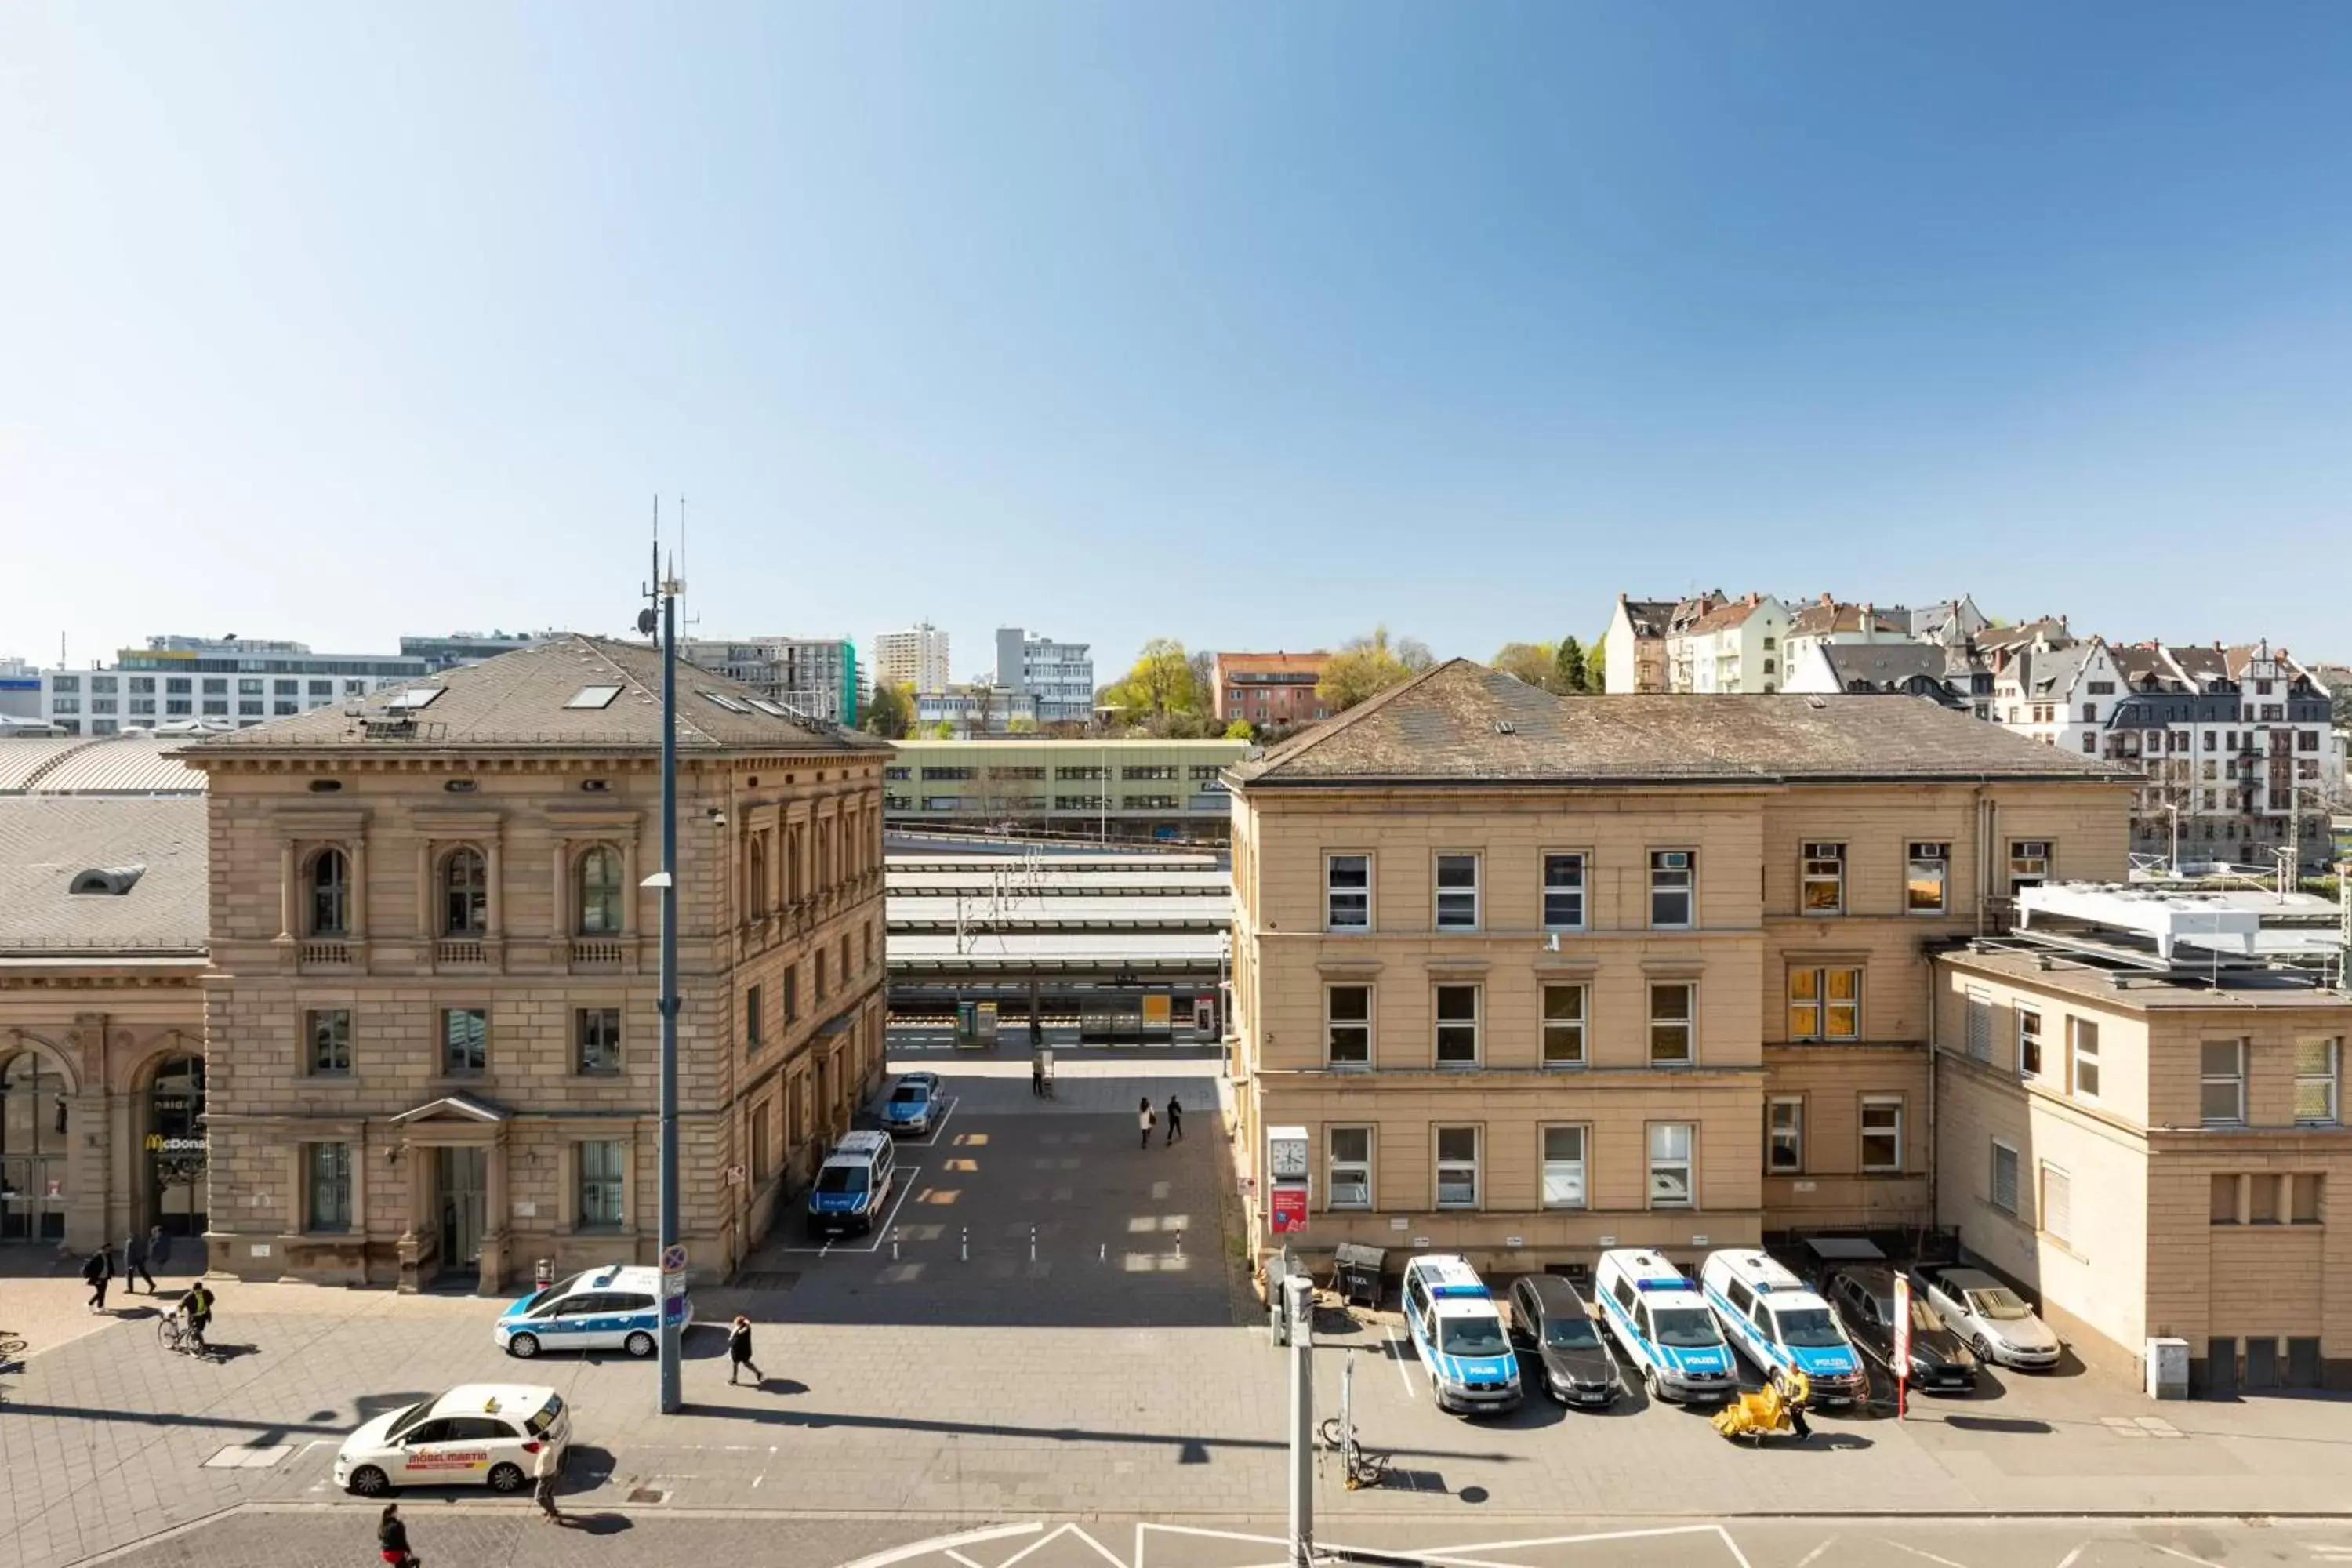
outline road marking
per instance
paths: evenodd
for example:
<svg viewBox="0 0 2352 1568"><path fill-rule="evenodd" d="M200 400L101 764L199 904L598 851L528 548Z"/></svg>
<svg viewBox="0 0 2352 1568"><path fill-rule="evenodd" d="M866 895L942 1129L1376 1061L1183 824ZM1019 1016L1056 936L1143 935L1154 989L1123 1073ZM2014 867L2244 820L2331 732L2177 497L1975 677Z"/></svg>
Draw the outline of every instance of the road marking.
<svg viewBox="0 0 2352 1568"><path fill-rule="evenodd" d="M2091 1542L2086 1542L2074 1546L2057 1564L2057 1568L2073 1568Z"/></svg>
<svg viewBox="0 0 2352 1568"><path fill-rule="evenodd" d="M1065 1527L1072 1533L1090 1546L1114 1568L1129 1568L1082 1528L1074 1524Z"/></svg>
<svg viewBox="0 0 2352 1568"><path fill-rule="evenodd" d="M982 1528L893 1548L857 1560L845 1568L880 1568L951 1548L1039 1532L1044 1529L1042 1522L1034 1521L1025 1523Z"/></svg>
<svg viewBox="0 0 2352 1568"><path fill-rule="evenodd" d="M845 1254L873 1254L887 1238L885 1234L895 1225L897 1215L914 1189L915 1180L926 1167L919 1163L903 1168L893 1181L897 1190L888 1213L871 1226L866 1240L863 1246L840 1245L838 1249ZM781 1249L787 1253L829 1256L837 1245L835 1240L829 1238L822 1247L806 1246L788 1247Z"/></svg>
<svg viewBox="0 0 2352 1568"><path fill-rule="evenodd" d="M967 1568L982 1568L982 1565L973 1559L954 1549L945 1549L943 1554Z"/></svg>
<svg viewBox="0 0 2352 1568"><path fill-rule="evenodd" d="M1469 1551L1517 1551L1549 1546L1703 1533L1723 1534L1727 1545L1731 1543L1719 1524L1688 1524L1498 1542L1481 1542L1429 1549L1418 1549L1424 1557ZM1740 1555L1734 1545L1735 1555Z"/></svg>
<svg viewBox="0 0 2352 1568"><path fill-rule="evenodd" d="M1940 1565L1944 1568L1965 1568L1965 1565L1921 1549L1898 1542L1888 1540L1885 1543L1904 1552Z"/></svg>
<svg viewBox="0 0 2352 1568"><path fill-rule="evenodd" d="M1005 1560L999 1568L1010 1568L1044 1546L1066 1534L1075 1533L1082 1540L1086 1541L1118 1568L1129 1568L1074 1524L1066 1523Z"/></svg>
<svg viewBox="0 0 2352 1568"><path fill-rule="evenodd" d="M1416 1397L1415 1391L1407 1373L1404 1357L1395 1353L1394 1348L1401 1344L1397 1328L1391 1324L1388 1337L1391 1351L1391 1360L1396 1366L1409 1400Z"/></svg>
<svg viewBox="0 0 2352 1568"><path fill-rule="evenodd" d="M960 1094L946 1097L946 1110L935 1124L928 1130L923 1147L931 1147L937 1144L940 1134L959 1106L961 1098Z"/></svg>
<svg viewBox="0 0 2352 1568"><path fill-rule="evenodd" d="M1816 1546L1796 1563L1794 1568L1809 1568L1811 1564L1823 1555L1831 1545L1834 1544L1837 1538L1832 1537ZM2067 1564L2062 1563L2059 1568L2068 1568Z"/></svg>
<svg viewBox="0 0 2352 1568"><path fill-rule="evenodd" d="M2201 1568L2220 1568L2220 1565L2184 1551L2158 1543L2150 1542L2155 1550L2162 1553L2194 1563L2200 1564Z"/></svg>

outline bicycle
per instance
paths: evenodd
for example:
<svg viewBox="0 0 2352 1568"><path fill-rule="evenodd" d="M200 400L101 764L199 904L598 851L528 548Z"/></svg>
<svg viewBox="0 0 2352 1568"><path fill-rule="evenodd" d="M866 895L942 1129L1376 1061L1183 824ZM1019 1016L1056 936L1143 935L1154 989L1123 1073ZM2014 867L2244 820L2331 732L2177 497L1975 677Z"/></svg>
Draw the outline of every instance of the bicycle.
<svg viewBox="0 0 2352 1568"><path fill-rule="evenodd" d="M167 1312L157 1318L158 1342L165 1351L189 1354L200 1353L201 1348L193 1331L178 1313Z"/></svg>

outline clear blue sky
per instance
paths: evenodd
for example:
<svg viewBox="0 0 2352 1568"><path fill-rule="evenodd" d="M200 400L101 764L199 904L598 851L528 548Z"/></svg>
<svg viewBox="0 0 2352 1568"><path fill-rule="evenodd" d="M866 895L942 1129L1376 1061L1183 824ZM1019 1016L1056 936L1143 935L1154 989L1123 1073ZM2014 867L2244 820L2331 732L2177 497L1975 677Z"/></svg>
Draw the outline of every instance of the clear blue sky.
<svg viewBox="0 0 2352 1568"><path fill-rule="evenodd" d="M689 498L691 597L705 633L870 634L927 616L952 631L959 675L985 667L1000 620L1094 642L1104 678L1154 632L1200 646L1312 647L1385 621L1449 654L1601 628L1613 595L1708 586L1918 602L1967 588L1993 614L2070 613L2077 629L2188 640L2273 636L2305 655L2352 656L2344 581L2352 511L2352 5L84 5L29 0L0 14L0 651L80 661L158 630L291 635L332 648L387 648L402 630L626 624L655 491Z"/></svg>

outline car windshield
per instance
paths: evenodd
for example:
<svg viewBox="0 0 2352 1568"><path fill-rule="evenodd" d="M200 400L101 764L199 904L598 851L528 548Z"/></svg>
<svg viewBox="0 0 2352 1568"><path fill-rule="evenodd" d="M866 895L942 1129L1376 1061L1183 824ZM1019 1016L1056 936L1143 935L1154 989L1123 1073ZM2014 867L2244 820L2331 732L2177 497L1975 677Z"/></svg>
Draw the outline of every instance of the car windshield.
<svg viewBox="0 0 2352 1568"><path fill-rule="evenodd" d="M2021 1320L2031 1316L2030 1309L2012 1292L2003 1287L1994 1287L1968 1292L1968 1300L1971 1310L1979 1316L1993 1321L2009 1321Z"/></svg>
<svg viewBox="0 0 2352 1568"><path fill-rule="evenodd" d="M1549 1347L1563 1349L1588 1349L1596 1347L1599 1342L1594 1325L1590 1319L1580 1315L1553 1317L1545 1323L1544 1343Z"/></svg>
<svg viewBox="0 0 2352 1568"><path fill-rule="evenodd" d="M529 1417L526 1424L531 1436L543 1438L551 1428L565 1408L560 1395L551 1394L543 1406Z"/></svg>
<svg viewBox="0 0 2352 1568"><path fill-rule="evenodd" d="M424 1419L430 1412L435 1402L429 1399L418 1403L401 1412L387 1430L387 1440L395 1440Z"/></svg>
<svg viewBox="0 0 2352 1568"><path fill-rule="evenodd" d="M1507 1347L1498 1319L1486 1316L1441 1319L1439 1326L1439 1343L1444 1353L1463 1356L1491 1356L1503 1354Z"/></svg>
<svg viewBox="0 0 2352 1568"><path fill-rule="evenodd" d="M528 1310L544 1306L571 1292L587 1278L592 1270L582 1272L557 1282L546 1289L537 1292L524 1300L523 1309Z"/></svg>
<svg viewBox="0 0 2352 1568"><path fill-rule="evenodd" d="M1825 1348L1843 1344L1843 1340L1828 1310L1823 1308L1789 1308L1776 1314L1782 1343L1794 1348Z"/></svg>
<svg viewBox="0 0 2352 1568"><path fill-rule="evenodd" d="M1915 1331L1941 1331L1946 1326L1938 1313L1925 1301L1915 1298L1911 1304L1912 1325Z"/></svg>
<svg viewBox="0 0 2352 1568"><path fill-rule="evenodd" d="M866 1170L861 1165L843 1165L828 1164L821 1169L815 1190L824 1194L858 1194L866 1191L867 1184Z"/></svg>
<svg viewBox="0 0 2352 1568"><path fill-rule="evenodd" d="M1697 1308L1658 1308L1652 1310L1653 1337L1658 1344L1680 1348L1695 1348L1717 1345L1720 1342L1719 1335L1711 1317L1706 1310Z"/></svg>
<svg viewBox="0 0 2352 1568"><path fill-rule="evenodd" d="M918 1102L928 1099L929 1090L921 1085L900 1085L893 1092L892 1099L894 1102Z"/></svg>

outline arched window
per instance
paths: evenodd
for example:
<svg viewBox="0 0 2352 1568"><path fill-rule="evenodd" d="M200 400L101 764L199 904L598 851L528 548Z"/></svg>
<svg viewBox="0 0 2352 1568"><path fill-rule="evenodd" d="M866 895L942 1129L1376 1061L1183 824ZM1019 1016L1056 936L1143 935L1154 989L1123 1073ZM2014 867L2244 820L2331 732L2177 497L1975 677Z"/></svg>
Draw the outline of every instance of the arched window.
<svg viewBox="0 0 2352 1568"><path fill-rule="evenodd" d="M751 913L756 916L765 915L769 907L769 894L764 839L756 834L749 841L750 906Z"/></svg>
<svg viewBox="0 0 2352 1568"><path fill-rule="evenodd" d="M57 1064L38 1049L26 1049L0 1061L0 1241L62 1242L71 1188L68 1085Z"/></svg>
<svg viewBox="0 0 2352 1568"><path fill-rule="evenodd" d="M487 875L484 856L469 847L453 850L443 861L442 889L442 934L448 936L479 936L487 931Z"/></svg>
<svg viewBox="0 0 2352 1568"><path fill-rule="evenodd" d="M319 850L310 862L309 881L310 909L309 935L337 938L348 934L350 924L350 879L348 857L339 848Z"/></svg>
<svg viewBox="0 0 2352 1568"><path fill-rule="evenodd" d="M577 863L578 904L577 929L580 933L592 935L616 934L622 932L624 910L622 863L618 851L601 844L586 851Z"/></svg>

